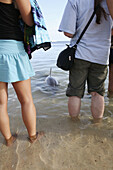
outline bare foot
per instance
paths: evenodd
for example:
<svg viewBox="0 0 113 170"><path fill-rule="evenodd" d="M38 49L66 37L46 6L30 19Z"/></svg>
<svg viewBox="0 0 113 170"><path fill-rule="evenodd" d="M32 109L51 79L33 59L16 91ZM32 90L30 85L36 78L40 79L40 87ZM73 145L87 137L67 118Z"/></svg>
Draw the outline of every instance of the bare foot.
<svg viewBox="0 0 113 170"><path fill-rule="evenodd" d="M93 123L96 124L101 123L103 119L101 118L95 119L97 118L93 118Z"/></svg>
<svg viewBox="0 0 113 170"><path fill-rule="evenodd" d="M79 117L77 115L76 117L72 116L71 115L71 120L77 122L75 121L80 121Z"/></svg>
<svg viewBox="0 0 113 170"><path fill-rule="evenodd" d="M94 127L98 127L98 128L102 126L102 123L103 119L101 118L97 119L93 118L92 123L92 124Z"/></svg>
<svg viewBox="0 0 113 170"><path fill-rule="evenodd" d="M35 143L38 139L39 141L41 137L44 136L44 132L36 132L36 135L32 136L29 136L28 139L30 143Z"/></svg>
<svg viewBox="0 0 113 170"><path fill-rule="evenodd" d="M17 134L12 135L9 139L6 139L6 146L8 146L8 147L12 146L12 144L16 141L17 137Z"/></svg>

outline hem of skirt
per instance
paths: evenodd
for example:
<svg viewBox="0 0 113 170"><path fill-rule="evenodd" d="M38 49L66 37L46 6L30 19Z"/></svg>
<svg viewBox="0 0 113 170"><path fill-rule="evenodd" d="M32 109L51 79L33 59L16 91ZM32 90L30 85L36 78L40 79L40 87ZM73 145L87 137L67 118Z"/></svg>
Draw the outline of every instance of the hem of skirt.
<svg viewBox="0 0 113 170"><path fill-rule="evenodd" d="M27 80L32 77L36 75L34 74L32 75L30 75L30 76L26 78L22 78L15 80L0 80L0 82L11 83L22 81Z"/></svg>

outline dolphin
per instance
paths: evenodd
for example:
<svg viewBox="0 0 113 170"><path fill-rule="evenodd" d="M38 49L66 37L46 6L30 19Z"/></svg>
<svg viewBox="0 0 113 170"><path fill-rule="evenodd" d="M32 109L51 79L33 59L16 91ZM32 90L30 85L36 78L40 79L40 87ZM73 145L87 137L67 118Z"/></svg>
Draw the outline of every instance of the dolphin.
<svg viewBox="0 0 113 170"><path fill-rule="evenodd" d="M50 68L50 75L48 77L47 76L45 80L48 85L54 87L58 86L58 82L55 78L51 76L52 68Z"/></svg>

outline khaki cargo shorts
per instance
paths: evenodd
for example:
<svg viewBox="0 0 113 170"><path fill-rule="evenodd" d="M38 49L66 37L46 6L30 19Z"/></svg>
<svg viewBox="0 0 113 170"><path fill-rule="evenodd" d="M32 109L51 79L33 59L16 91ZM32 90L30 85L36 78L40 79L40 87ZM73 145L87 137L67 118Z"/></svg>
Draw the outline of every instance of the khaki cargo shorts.
<svg viewBox="0 0 113 170"><path fill-rule="evenodd" d="M66 94L68 97L75 96L82 98L84 96L85 86L87 81L88 92L90 93L93 92L96 92L101 95L104 96L105 89L104 88L104 82L107 76L108 68L107 70L107 65L103 65L89 62L89 61L82 60L80 59L75 59L74 62L74 64L72 68L69 73L69 82L68 87L66 93Z"/></svg>

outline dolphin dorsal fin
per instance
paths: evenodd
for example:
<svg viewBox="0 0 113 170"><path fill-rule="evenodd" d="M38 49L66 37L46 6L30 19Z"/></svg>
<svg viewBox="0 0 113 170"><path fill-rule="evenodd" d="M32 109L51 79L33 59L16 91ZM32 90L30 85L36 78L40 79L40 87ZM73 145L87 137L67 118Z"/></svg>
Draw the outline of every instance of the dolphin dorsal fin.
<svg viewBox="0 0 113 170"><path fill-rule="evenodd" d="M50 70L50 76L51 78L52 69L51 67Z"/></svg>

